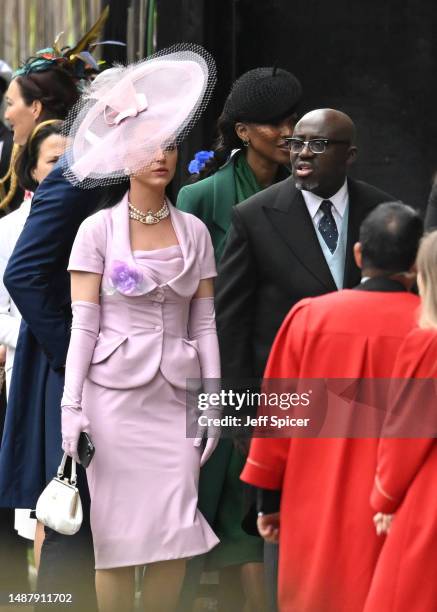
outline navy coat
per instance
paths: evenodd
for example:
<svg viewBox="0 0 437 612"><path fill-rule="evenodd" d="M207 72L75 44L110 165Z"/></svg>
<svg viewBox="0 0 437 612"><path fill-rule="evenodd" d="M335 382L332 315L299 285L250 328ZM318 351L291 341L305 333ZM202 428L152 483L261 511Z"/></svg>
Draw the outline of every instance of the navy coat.
<svg viewBox="0 0 437 612"><path fill-rule="evenodd" d="M38 188L34 196L30 214L4 274L4 283L23 317L15 358L0 454L0 507L34 508L38 497L45 485L55 474L62 455L61 442L60 404L64 380L64 369L70 336L71 312L70 281L67 266L72 245L79 226L85 218L94 212L102 190L83 190L72 186L63 176L60 162Z"/></svg>

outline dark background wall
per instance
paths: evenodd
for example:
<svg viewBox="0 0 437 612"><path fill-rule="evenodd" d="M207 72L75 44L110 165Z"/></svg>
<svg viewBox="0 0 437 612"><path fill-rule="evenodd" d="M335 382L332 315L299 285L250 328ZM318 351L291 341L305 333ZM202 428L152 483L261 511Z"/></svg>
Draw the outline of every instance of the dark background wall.
<svg viewBox="0 0 437 612"><path fill-rule="evenodd" d="M423 209L428 194L431 176L437 166L437 124L434 119L434 109L437 96L437 57L436 52L437 6L434 0L249 0L157 0L157 41L159 49L176 42L189 41L204 45L216 58L218 69L218 82L214 97L201 123L188 140L181 151L181 166L176 182L176 188L187 179L186 165L197 150L211 146L214 134L214 125L233 80L245 71L256 66L277 64L295 73L301 80L304 87L303 112L314 108L328 106L341 109L350 114L357 124L358 132L359 156L353 175L375 184L411 204Z"/></svg>

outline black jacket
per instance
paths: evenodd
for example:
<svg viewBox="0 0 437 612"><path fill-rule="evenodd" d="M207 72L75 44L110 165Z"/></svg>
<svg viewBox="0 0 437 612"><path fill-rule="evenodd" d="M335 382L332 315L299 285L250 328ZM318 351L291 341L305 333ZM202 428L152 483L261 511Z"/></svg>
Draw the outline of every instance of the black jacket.
<svg viewBox="0 0 437 612"><path fill-rule="evenodd" d="M222 364L222 376L229 379L262 377L270 349L276 334L283 320L293 305L303 298L315 296L336 290L336 286L322 251L303 197L291 177L260 192L233 208L232 223L220 265L216 286L216 312ZM395 198L364 182L348 179L349 201L349 213L344 283L344 288L352 288L359 283L360 273L353 260L353 245L358 239L360 225L365 216L378 204Z"/></svg>

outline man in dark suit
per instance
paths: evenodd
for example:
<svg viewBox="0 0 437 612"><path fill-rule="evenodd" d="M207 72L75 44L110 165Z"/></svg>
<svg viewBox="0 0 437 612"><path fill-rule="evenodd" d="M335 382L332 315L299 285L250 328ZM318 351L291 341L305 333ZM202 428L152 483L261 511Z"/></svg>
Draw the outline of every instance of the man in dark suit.
<svg viewBox="0 0 437 612"><path fill-rule="evenodd" d="M36 190L29 216L4 274L4 283L23 318L17 347L0 456L0 506L34 508L38 497L47 482L55 475L62 456L61 441L61 416L60 403L64 381L64 368L69 342L71 319L70 281L67 266L72 245L80 223L95 210L103 190L82 190L73 186L63 177L61 162ZM96 610L94 583L94 559L89 521L89 496L84 469L78 466L78 485L84 510L84 519L81 529L73 536L65 536L46 528L38 577L38 592L73 593L73 610ZM50 610L58 610L58 605L49 603Z"/></svg>
<svg viewBox="0 0 437 612"><path fill-rule="evenodd" d="M356 157L355 130L352 120L342 112L330 109L320 109L307 113L297 124L289 143L293 176L253 196L233 209L232 223L220 265L216 288L216 309L223 378L237 382L249 379L261 379L274 338L285 316L295 303L302 299L357 285L360 280L360 272L353 259L353 245L357 241L361 222L376 205L395 198L368 184L348 178L347 174ZM263 504L276 503L265 494ZM272 576L267 582L276 582Z"/></svg>
<svg viewBox="0 0 437 612"><path fill-rule="evenodd" d="M345 287L353 287L360 282L360 272L353 259L352 247L357 240L360 225L365 216L379 203L394 200L392 196L366 183L347 178L348 169L355 160L357 151L354 141L354 125L346 114L330 109L311 111L299 121L290 142L292 171L291 177L253 196L233 209L232 225L220 265L216 288L217 323L219 332L223 377L237 377L258 378L262 377L267 358L276 333L285 316L294 304L305 297L316 296ZM342 257L336 256L340 250Z"/></svg>

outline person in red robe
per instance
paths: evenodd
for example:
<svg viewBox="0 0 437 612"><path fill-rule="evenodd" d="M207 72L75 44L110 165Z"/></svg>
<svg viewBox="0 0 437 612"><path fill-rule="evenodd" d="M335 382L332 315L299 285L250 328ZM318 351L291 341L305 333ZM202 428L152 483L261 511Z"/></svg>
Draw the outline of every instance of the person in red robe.
<svg viewBox="0 0 437 612"><path fill-rule="evenodd" d="M422 240L418 256L418 281L422 304L419 328L409 334L400 348L393 373L393 378L408 379L398 390L386 418L384 434L379 443L376 475L371 497L372 508L377 512L376 518L379 531L385 531L384 526L391 526L376 567L371 587L364 610L368 612L430 612L437 609L437 439L436 381L437 375L437 230Z"/></svg>
<svg viewBox="0 0 437 612"><path fill-rule="evenodd" d="M376 465L378 438L364 439L336 438L253 438L241 479L262 489L282 491L279 515L271 511L258 519L259 532L269 541L275 541L279 533L279 604L281 612L362 612L373 573L384 538L376 536L369 501ZM391 377L396 354L402 341L415 324L419 302L418 297L408 292L414 278L413 268L419 241L423 229L421 220L414 210L400 203L384 203L373 210L360 227L360 242L354 246L355 259L362 272L362 283L355 289L302 300L291 310L280 329L270 353L264 379L289 378L370 379Z"/></svg>

